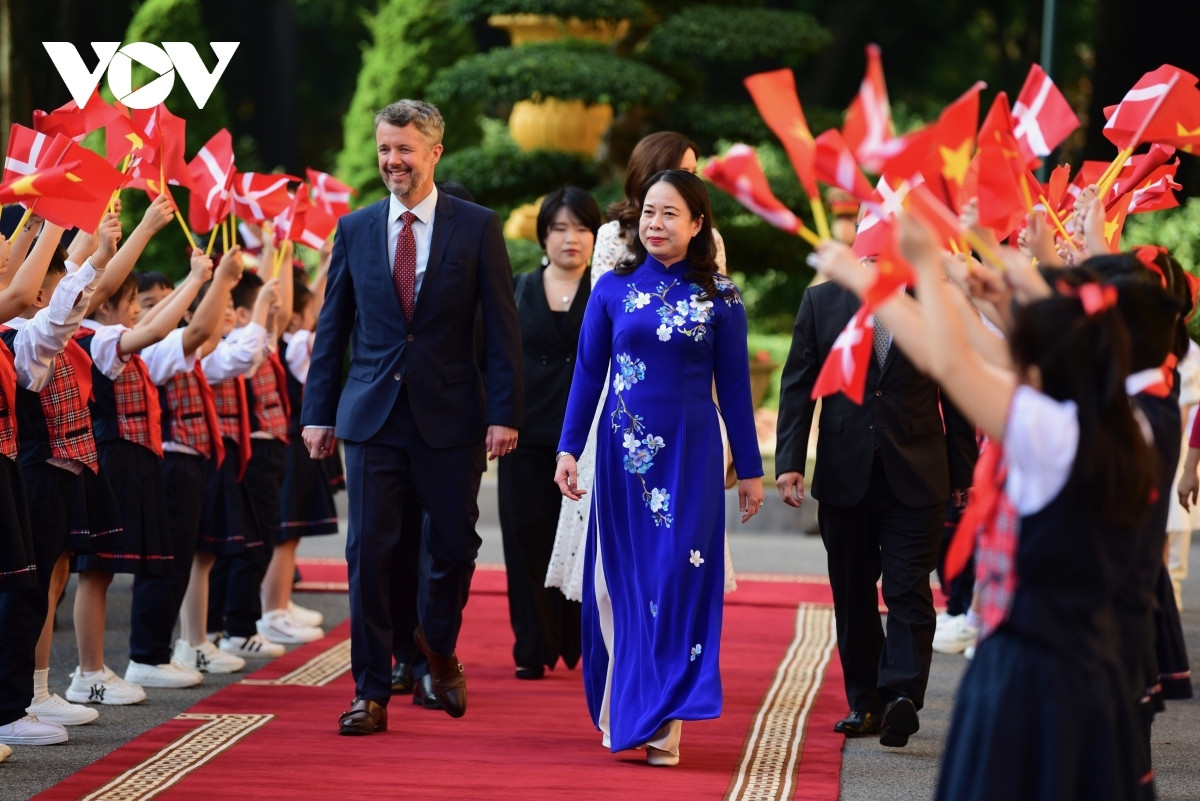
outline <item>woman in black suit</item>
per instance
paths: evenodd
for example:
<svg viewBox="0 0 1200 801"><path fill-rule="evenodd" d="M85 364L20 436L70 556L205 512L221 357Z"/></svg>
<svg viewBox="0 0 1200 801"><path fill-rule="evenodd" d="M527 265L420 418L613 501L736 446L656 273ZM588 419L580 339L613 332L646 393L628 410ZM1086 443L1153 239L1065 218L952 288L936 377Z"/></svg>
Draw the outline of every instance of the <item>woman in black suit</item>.
<svg viewBox="0 0 1200 801"><path fill-rule="evenodd" d="M549 194L542 203L537 222L538 239L545 253L540 270L516 276L515 289L522 338L526 415L518 446L500 466L498 482L500 519L508 581L510 617L515 637L514 654L517 679L539 679L562 658L568 668L574 668L580 657L580 603L569 601L558 591L544 586L563 497L553 482L556 449L566 407L584 309L590 293L590 280L587 273L601 216L597 203L587 192L569 185Z"/></svg>

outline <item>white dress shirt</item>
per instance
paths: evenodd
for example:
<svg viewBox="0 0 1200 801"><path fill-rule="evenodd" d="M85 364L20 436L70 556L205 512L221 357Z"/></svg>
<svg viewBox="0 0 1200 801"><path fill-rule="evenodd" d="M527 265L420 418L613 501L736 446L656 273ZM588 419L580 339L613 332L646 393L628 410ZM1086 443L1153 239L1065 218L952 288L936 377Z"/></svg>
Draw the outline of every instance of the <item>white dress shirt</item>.
<svg viewBox="0 0 1200 801"><path fill-rule="evenodd" d="M147 346L140 354L147 367L152 381L159 386L166 385L175 375L193 370L199 350L189 354L184 352L182 338L185 328L176 328L160 341Z"/></svg>
<svg viewBox="0 0 1200 801"><path fill-rule="evenodd" d="M306 329L300 329L293 333L284 333L282 337L287 346L285 353L285 360L292 375L303 384L306 383L307 375L310 365L313 346L313 332Z"/></svg>
<svg viewBox="0 0 1200 801"><path fill-rule="evenodd" d="M413 225L413 232L416 248L416 259L414 305L420 293L431 247L432 231L438 196L436 185L427 197L410 210L393 194L389 196L389 215L387 237L389 264L389 273L393 270L398 238L403 226L400 217L405 211L411 211L417 218Z"/></svg>
<svg viewBox="0 0 1200 801"><path fill-rule="evenodd" d="M268 353L266 346L267 332L264 327L252 322L246 325L236 328L225 337L210 354L202 359L202 367L210 383L214 384L224 380L251 373L262 361Z"/></svg>
<svg viewBox="0 0 1200 801"><path fill-rule="evenodd" d="M121 353L119 348L120 338L129 329L122 325L105 325L90 319L84 319L79 327L95 332L90 345L90 355L96 368L107 378L114 381L121 375L130 359L130 355Z"/></svg>

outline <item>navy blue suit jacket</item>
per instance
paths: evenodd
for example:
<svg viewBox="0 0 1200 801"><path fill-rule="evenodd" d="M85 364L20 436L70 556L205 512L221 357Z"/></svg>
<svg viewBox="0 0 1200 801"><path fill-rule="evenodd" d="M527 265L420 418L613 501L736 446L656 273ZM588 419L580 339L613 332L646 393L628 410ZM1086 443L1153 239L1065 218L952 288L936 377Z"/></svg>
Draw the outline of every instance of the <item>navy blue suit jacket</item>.
<svg viewBox="0 0 1200 801"><path fill-rule="evenodd" d="M388 197L341 218L332 253L325 302L319 318L301 418L302 425L335 426L338 438L365 443L377 435L391 413L402 385L407 385L412 414L422 438L435 449L483 443L487 425L522 426L522 365L520 327L514 300L512 273L498 217L490 210L439 192L433 224L430 253L411 322L405 320L392 278L392 255L387 252ZM476 359L474 334L477 309L482 311L485 347L484 359ZM346 381L342 387L342 364L347 345L351 354ZM486 368L486 383L481 373L480 361Z"/></svg>

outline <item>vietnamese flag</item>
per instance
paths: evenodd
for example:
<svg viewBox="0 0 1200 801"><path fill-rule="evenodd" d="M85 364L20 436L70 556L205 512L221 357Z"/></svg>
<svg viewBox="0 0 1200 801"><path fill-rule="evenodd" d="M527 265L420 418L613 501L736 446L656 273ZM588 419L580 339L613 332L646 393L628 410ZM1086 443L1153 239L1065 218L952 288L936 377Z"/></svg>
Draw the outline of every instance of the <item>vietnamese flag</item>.
<svg viewBox="0 0 1200 801"><path fill-rule="evenodd" d="M782 143L802 185L811 199L819 196L815 171L815 148L814 139L808 127L796 90L793 71L788 68L749 76L744 82L761 116Z"/></svg>
<svg viewBox="0 0 1200 801"><path fill-rule="evenodd" d="M932 138L929 155L922 169L928 185L941 199L943 203L955 211L959 209L960 199L976 144L976 136L979 119L979 93L987 85L980 80L943 110L937 122L932 128Z"/></svg>
<svg viewBox="0 0 1200 801"><path fill-rule="evenodd" d="M1111 252L1117 252L1120 248L1121 232L1130 207L1133 196L1132 194L1124 194L1111 209L1106 209L1103 236Z"/></svg>
<svg viewBox="0 0 1200 801"><path fill-rule="evenodd" d="M103 100L97 87L83 108L79 107L74 100L49 113L39 110L33 111L33 129L51 135L60 133L76 141L80 140L89 133L109 124L122 115L118 110Z"/></svg>
<svg viewBox="0 0 1200 801"><path fill-rule="evenodd" d="M852 402L862 405L866 379L873 353L874 316L864 304L856 312L835 340L813 385L811 397L815 399L842 391Z"/></svg>
<svg viewBox="0 0 1200 801"><path fill-rule="evenodd" d="M42 197L52 196L60 198L84 200L93 198L94 193L82 180L71 172L80 166L79 161L70 161L56 166L38 170L15 178L0 185L0 204L9 204L16 203L29 204Z"/></svg>
<svg viewBox="0 0 1200 801"><path fill-rule="evenodd" d="M1147 73L1131 88L1118 105L1105 108L1107 120L1103 130L1104 136L1124 151L1143 142L1191 142L1191 131L1200 130L1200 90L1196 88L1197 77L1172 65L1164 65Z"/></svg>
<svg viewBox="0 0 1200 801"><path fill-rule="evenodd" d="M958 216L933 194L926 185L920 185L911 189L904 200L906 209L931 229L943 249L950 250L957 248L962 249L963 231Z"/></svg>
<svg viewBox="0 0 1200 801"><path fill-rule="evenodd" d="M724 156L711 158L702 171L702 175L716 185L733 196L745 207L772 225L795 235L804 226L796 215L774 196L754 149L744 144L738 144L731 147Z"/></svg>
<svg viewBox="0 0 1200 801"><path fill-rule="evenodd" d="M64 228L76 228L88 232L94 231L100 222L114 193L127 181L126 177L110 165L104 158L64 136L67 145L58 163L79 163L69 171L69 175L79 179L87 187L92 197L83 198L48 195L37 200L34 206L35 213L49 221Z"/></svg>

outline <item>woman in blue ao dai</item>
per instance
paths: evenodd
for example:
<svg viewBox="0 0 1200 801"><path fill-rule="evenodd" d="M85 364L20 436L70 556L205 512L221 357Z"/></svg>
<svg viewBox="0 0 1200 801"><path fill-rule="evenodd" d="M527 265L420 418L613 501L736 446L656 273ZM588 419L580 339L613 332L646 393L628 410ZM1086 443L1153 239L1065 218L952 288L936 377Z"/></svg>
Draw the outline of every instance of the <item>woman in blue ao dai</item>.
<svg viewBox="0 0 1200 801"><path fill-rule="evenodd" d="M650 764L677 764L682 721L719 717L723 703L718 662L723 602L724 464L718 417L724 418L739 480L739 502L744 523L763 503L762 474L750 393L746 313L736 286L715 271L710 206L703 182L688 172L668 169L653 176L643 189L636 260L597 280L586 311L554 477L565 497L579 500L575 459L584 446L602 386L610 385L597 433L597 462L585 566L582 635L585 691L591 716L613 752L645 746Z"/></svg>

